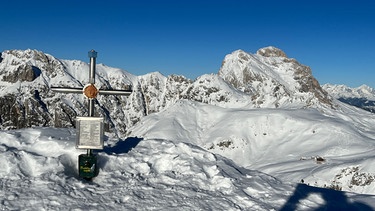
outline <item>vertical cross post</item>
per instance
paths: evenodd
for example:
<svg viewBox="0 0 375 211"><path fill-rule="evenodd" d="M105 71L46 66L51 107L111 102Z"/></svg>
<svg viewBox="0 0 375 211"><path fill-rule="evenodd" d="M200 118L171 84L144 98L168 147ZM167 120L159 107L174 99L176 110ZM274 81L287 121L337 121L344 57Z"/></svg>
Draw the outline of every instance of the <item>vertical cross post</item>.
<svg viewBox="0 0 375 211"><path fill-rule="evenodd" d="M93 50L92 50L88 52L88 55L90 59L89 79L89 84L94 85L95 83L96 62L97 53ZM88 115L89 117L93 117L94 115L94 99L96 98L88 98ZM87 155L90 156L94 153L93 152L92 149L87 149Z"/></svg>
<svg viewBox="0 0 375 211"><path fill-rule="evenodd" d="M97 52L94 51L94 50L90 50L92 51L89 51L88 55L90 59L90 63L89 78L89 83L93 85L94 83L95 85L95 78L96 66L96 62ZM94 116L94 98L89 98L88 113L89 113L88 116L90 117Z"/></svg>
<svg viewBox="0 0 375 211"><path fill-rule="evenodd" d="M81 154L79 157L79 176L85 179L91 179L96 176L98 173L96 156L93 153L93 149L103 149L103 138L104 134L103 129L103 117L94 117L95 100L98 94L105 95L123 95L127 96L132 93L132 89L122 90L99 90L95 85L96 65L97 51L92 50L87 53L90 59L89 79L89 83L82 88L51 87L51 90L62 93L80 93L84 95L88 100L88 117L77 117L77 139L76 148L81 149L87 149L87 154Z"/></svg>

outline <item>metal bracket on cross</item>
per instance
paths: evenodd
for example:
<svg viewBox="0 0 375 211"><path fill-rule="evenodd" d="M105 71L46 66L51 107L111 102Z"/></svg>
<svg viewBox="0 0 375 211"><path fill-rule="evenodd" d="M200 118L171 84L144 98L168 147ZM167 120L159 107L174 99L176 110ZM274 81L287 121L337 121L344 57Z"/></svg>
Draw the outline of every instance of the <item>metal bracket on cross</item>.
<svg viewBox="0 0 375 211"><path fill-rule="evenodd" d="M132 93L132 89L124 90L99 90L95 85L95 81L96 63L97 51L92 50L87 53L90 59L89 82L88 84L81 88L57 87L51 87L52 91L63 93L72 93L83 94L88 100L88 117L76 117L76 123L77 133L76 148L81 149L87 149L87 154L81 154L79 157L78 167L79 171L79 176L85 179L91 179L98 175L97 160L96 155L93 154L93 149L103 149L103 138L104 134L103 130L104 121L103 117L94 117L94 103L96 98L98 94L103 95L123 95L127 96Z"/></svg>

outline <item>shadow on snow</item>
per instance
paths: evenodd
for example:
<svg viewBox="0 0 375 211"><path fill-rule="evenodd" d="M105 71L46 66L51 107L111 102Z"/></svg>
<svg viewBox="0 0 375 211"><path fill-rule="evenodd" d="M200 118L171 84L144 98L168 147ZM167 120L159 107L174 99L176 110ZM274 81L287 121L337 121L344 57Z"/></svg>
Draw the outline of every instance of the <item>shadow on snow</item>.
<svg viewBox="0 0 375 211"><path fill-rule="evenodd" d="M143 140L143 138L135 137L129 137L124 140L121 140L116 143L116 145L112 146L108 146L104 147L103 151L107 154L122 154L127 153L137 146L139 143L139 142Z"/></svg>
<svg viewBox="0 0 375 211"><path fill-rule="evenodd" d="M316 211L331 210L347 210L354 211L352 210L371 211L375 211L371 207L361 202L357 202L355 201L351 202L345 194L345 192L322 188L315 187L304 184L298 184L295 190L293 195L289 198L285 205L279 211L285 211L296 210L304 199L307 199L310 195L315 194L320 196L324 200L324 204L317 208L312 210Z"/></svg>

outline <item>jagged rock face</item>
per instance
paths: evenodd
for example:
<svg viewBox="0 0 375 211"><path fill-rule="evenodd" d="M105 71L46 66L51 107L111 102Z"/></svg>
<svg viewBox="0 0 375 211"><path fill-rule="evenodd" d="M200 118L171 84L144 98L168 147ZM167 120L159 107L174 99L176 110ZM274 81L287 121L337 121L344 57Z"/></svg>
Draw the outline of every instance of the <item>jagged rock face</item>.
<svg viewBox="0 0 375 211"><path fill-rule="evenodd" d="M281 50L277 48L270 46L272 47L268 47L260 49L255 53L259 55L260 55L264 57L282 57L287 58L286 54Z"/></svg>
<svg viewBox="0 0 375 211"><path fill-rule="evenodd" d="M3 81L14 83L18 81L22 81L20 82L26 81L30 82L34 80L39 76L41 72L37 67L29 65L20 65L15 71L8 75L4 75L3 77Z"/></svg>
<svg viewBox="0 0 375 211"><path fill-rule="evenodd" d="M216 74L209 74L211 75L206 74L199 77L182 93L182 98L186 99L223 107L241 107L245 106L249 104L249 98L251 98L247 94L234 89L226 82L220 77Z"/></svg>
<svg viewBox="0 0 375 211"><path fill-rule="evenodd" d="M142 98L145 103L144 108L146 115L157 112L173 104L178 100L184 97L180 94L190 86L193 82L183 76L173 75L166 77L161 74L157 72L153 73L147 74L139 77L140 93L140 97Z"/></svg>
<svg viewBox="0 0 375 211"><path fill-rule="evenodd" d="M259 107L288 107L292 106L305 107L315 106L323 104L330 107L334 106L329 96L320 86L318 82L313 76L309 67L299 64L295 59L287 58L284 52L274 47L267 47L257 51L257 54L249 54L241 50L236 51L231 54L226 56L219 72L219 76L239 90L252 95L252 101L254 106Z"/></svg>
<svg viewBox="0 0 375 211"><path fill-rule="evenodd" d="M13 50L11 51L6 51L1 54L2 57L0 65L0 88L2 91L0 95L1 109L0 116L2 129L8 129L38 126L50 126L51 116L46 110L47 109L46 105L43 101L44 97L47 97L48 85L43 77L41 77L42 71L38 66L46 68L49 66L49 68L59 63L48 63L50 56L37 51L28 50L24 51ZM45 72L44 76L52 76L55 74Z"/></svg>
<svg viewBox="0 0 375 211"><path fill-rule="evenodd" d="M0 70L0 74L4 77L8 77L10 82L23 81L31 81L40 76L43 70L44 75L52 78L57 76L58 73L63 71L63 68L61 62L50 55L44 53L39 51L33 50L27 50L23 51L19 50L9 50L2 53L2 58L1 64L3 64ZM6 65L7 69L5 72L4 70ZM9 76L5 73L11 74ZM12 71L8 70L12 68ZM16 78L18 74L19 78Z"/></svg>
<svg viewBox="0 0 375 211"><path fill-rule="evenodd" d="M226 56L222 66L218 74L204 75L193 81L182 76L172 75L166 77L157 72L139 76L135 76L123 70L98 64L96 70L96 86L100 89L125 89L130 85L134 92L129 96L101 96L100 91L96 101L95 116L104 116L106 131L112 131L121 134L126 134L129 127L139 122L143 116L163 110L174 104L181 99L187 99L224 107L303 107L325 105L331 105L330 99L322 89L317 81L311 74L310 68L300 64L295 60L286 57L285 53L275 47L259 49L258 54L249 54L240 50ZM87 101L81 94L62 94L51 91L49 87L53 86L64 87L82 87L88 83L89 65L85 62L73 60L59 60L50 55L34 50L19 51L14 50L1 52L0 67L0 101L1 105L0 114L0 129L9 129L38 126L74 127L76 116L88 116Z"/></svg>
<svg viewBox="0 0 375 211"><path fill-rule="evenodd" d="M1 114L0 122L2 126L2 128L9 129L13 129L18 128L27 127L27 125L24 116L25 118L25 110L23 105L18 103L15 95L8 95L1 98L0 99L1 106L0 111L2 115Z"/></svg>
<svg viewBox="0 0 375 211"><path fill-rule="evenodd" d="M328 105L332 106L332 98L329 97L328 93L324 90L322 88L317 80L312 76L311 69L308 67L300 64L295 60L291 60L291 62L296 71L295 71L294 75L294 79L299 83L300 87L299 91L302 93L313 93L316 98L321 102Z"/></svg>

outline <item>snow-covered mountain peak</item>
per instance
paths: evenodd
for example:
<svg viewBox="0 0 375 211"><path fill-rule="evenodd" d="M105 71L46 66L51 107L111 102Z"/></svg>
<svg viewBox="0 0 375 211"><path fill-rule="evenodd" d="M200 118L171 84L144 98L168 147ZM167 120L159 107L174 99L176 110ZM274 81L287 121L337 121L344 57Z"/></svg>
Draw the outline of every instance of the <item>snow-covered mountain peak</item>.
<svg viewBox="0 0 375 211"><path fill-rule="evenodd" d="M354 88L349 87L345 85L338 85L326 84L322 87L334 97L337 98L365 98L369 100L375 100L375 90L372 88L366 85L362 85L358 87Z"/></svg>
<svg viewBox="0 0 375 211"><path fill-rule="evenodd" d="M5 55L9 55L19 59L23 61L32 60L42 60L47 57L51 57L51 55L49 55L37 50L27 49L25 50L7 50L2 53Z"/></svg>
<svg viewBox="0 0 375 211"><path fill-rule="evenodd" d="M270 47L265 47L260 49L255 53L258 55L260 55L266 57L283 57L287 58L287 55L282 50L272 46L268 46Z"/></svg>
<svg viewBox="0 0 375 211"><path fill-rule="evenodd" d="M2 80L7 82L14 83L18 81L23 82L29 82L33 81L42 75L45 76L44 80L48 80L62 74L64 68L62 64L59 60L52 56L36 50L26 49L28 50L7 50L1 53L0 73L3 77L2 76Z"/></svg>
<svg viewBox="0 0 375 211"><path fill-rule="evenodd" d="M373 88L369 87L370 86L363 84L365 85L362 85L358 88L360 92L367 95L371 95L373 96L375 92Z"/></svg>
<svg viewBox="0 0 375 211"><path fill-rule="evenodd" d="M283 106L289 107L291 104L303 107L315 106L327 106L332 107L332 101L326 92L321 88L319 83L313 76L310 68L297 62L295 59L287 58L285 53L274 47L268 47L258 50L257 54L253 54L247 53L241 50L238 50L226 56L218 73L223 79L237 89L245 93L252 95L252 101L256 107L278 107Z"/></svg>
<svg viewBox="0 0 375 211"><path fill-rule="evenodd" d="M323 87L332 97L337 99L342 102L355 106L374 113L375 111L375 90L372 88L366 85L361 85L360 87L354 88L349 87L345 85L338 85L327 84L323 85Z"/></svg>

